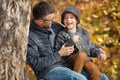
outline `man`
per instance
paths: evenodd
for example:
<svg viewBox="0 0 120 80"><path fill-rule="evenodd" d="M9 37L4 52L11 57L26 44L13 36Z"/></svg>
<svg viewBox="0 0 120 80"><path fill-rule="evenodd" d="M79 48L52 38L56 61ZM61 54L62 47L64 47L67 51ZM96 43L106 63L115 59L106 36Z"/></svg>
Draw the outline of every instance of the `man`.
<svg viewBox="0 0 120 80"><path fill-rule="evenodd" d="M54 41L57 35L63 28L64 27L60 27L62 26L54 22L52 22L54 18L54 8L49 4L45 2L41 2L37 4L36 4L33 9L33 15L34 19L31 21L30 28L29 39L28 43L27 56L27 61L28 63L31 67L35 73L37 80L40 80L42 78L46 80L88 80L81 74L77 73L73 71L68 68L66 68L63 64L62 58L60 57L69 55L74 51L74 47L73 46L67 47L66 48L64 44L62 47L58 52L54 50ZM85 76L89 77L88 75ZM86 74L85 71L84 73Z"/></svg>
<svg viewBox="0 0 120 80"><path fill-rule="evenodd" d="M86 77L81 74L77 73L73 71L68 68L64 67L62 64L62 58L60 57L64 56L69 55L73 52L74 48L73 46L69 47L65 47L64 44L62 47L58 52L54 50L54 39L56 35L62 28L59 27L61 26L55 26L56 24L54 23L52 27L51 27L53 19L54 19L54 8L49 4L45 2L41 2L37 4L36 4L33 9L33 13L34 21L33 19L30 25L30 29L29 38L27 54L27 61L28 63L31 67L35 73L36 76L38 80L40 80L42 78L46 80L87 80Z"/></svg>

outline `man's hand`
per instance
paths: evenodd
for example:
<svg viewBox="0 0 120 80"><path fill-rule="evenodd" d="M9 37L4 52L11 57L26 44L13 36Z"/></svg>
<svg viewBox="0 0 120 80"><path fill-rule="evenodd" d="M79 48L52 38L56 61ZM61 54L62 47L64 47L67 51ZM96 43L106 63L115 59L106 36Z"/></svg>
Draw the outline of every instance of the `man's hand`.
<svg viewBox="0 0 120 80"><path fill-rule="evenodd" d="M65 44L63 44L63 45L59 51L58 51L61 57L62 56L67 56L71 54L71 52L72 54L74 50L74 46L65 47Z"/></svg>
<svg viewBox="0 0 120 80"><path fill-rule="evenodd" d="M100 52L97 58L99 59L97 60L106 60L107 57L104 51L104 49L103 51L100 47L99 51L100 49L99 53Z"/></svg>

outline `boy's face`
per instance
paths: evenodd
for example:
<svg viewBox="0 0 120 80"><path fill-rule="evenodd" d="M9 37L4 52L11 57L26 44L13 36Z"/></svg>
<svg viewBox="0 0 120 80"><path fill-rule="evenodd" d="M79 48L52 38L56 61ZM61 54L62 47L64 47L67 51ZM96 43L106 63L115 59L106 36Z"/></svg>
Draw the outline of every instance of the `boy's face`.
<svg viewBox="0 0 120 80"><path fill-rule="evenodd" d="M73 15L75 14L70 13L66 13L64 17L64 20L63 21L66 28L67 26L68 30L75 28L76 28L76 25L78 21L77 21L75 16Z"/></svg>

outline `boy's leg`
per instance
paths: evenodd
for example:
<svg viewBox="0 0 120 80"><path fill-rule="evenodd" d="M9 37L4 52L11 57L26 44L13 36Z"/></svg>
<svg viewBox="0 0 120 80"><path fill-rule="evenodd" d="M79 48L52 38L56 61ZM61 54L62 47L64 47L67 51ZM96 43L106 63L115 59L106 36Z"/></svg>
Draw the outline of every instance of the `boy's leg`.
<svg viewBox="0 0 120 80"><path fill-rule="evenodd" d="M75 73L77 72L71 70L71 69L63 67L57 67L51 70L46 74L45 73L44 79L47 80L87 80L85 76L79 73Z"/></svg>
<svg viewBox="0 0 120 80"><path fill-rule="evenodd" d="M90 61L86 62L86 63L84 67L87 72L90 76L90 80L101 80L101 75L100 71L96 65L91 61Z"/></svg>
<svg viewBox="0 0 120 80"><path fill-rule="evenodd" d="M73 70L79 73L81 72L87 60L87 56L86 52L80 52L78 53L73 55L70 60L70 64L73 65Z"/></svg>

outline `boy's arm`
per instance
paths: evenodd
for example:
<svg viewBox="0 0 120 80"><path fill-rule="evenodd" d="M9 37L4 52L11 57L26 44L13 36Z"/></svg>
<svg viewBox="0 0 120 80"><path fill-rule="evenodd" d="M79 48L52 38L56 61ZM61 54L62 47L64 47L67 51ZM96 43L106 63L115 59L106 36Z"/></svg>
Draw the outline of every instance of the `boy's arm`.
<svg viewBox="0 0 120 80"><path fill-rule="evenodd" d="M87 37L89 46L90 48L90 57L95 57L101 60L105 60L106 59L106 55L103 49L99 46L95 44L91 43L90 36L89 32L87 30L83 29L83 34Z"/></svg>
<svg viewBox="0 0 120 80"><path fill-rule="evenodd" d="M103 49L99 46L95 44L90 44L90 56L92 57L96 57L100 60L105 60L107 57Z"/></svg>
<svg viewBox="0 0 120 80"><path fill-rule="evenodd" d="M73 46L75 44L72 39L71 37L65 44L65 47Z"/></svg>
<svg viewBox="0 0 120 80"><path fill-rule="evenodd" d="M66 44L65 46L65 47L69 46L69 43L72 44L70 42L72 41L68 41L68 38L66 37L68 37L67 34L62 31L62 32L59 33L56 38L55 43L55 48L57 51L61 49L60 48L63 46L61 45ZM68 42L67 45L66 42L67 40Z"/></svg>

